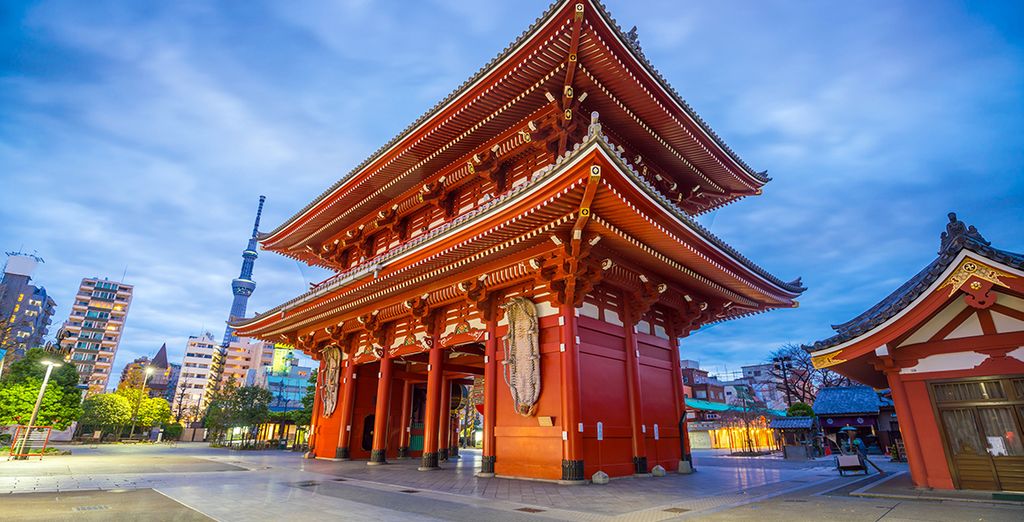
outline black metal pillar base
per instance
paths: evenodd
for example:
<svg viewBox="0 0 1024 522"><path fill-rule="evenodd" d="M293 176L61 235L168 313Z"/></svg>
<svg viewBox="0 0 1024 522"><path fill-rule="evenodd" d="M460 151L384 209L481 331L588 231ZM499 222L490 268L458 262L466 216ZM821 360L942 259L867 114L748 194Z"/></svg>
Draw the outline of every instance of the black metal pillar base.
<svg viewBox="0 0 1024 522"><path fill-rule="evenodd" d="M345 447L336 449L336 454L335 458L345 460L350 460L350 455L349 448Z"/></svg>
<svg viewBox="0 0 1024 522"><path fill-rule="evenodd" d="M452 446L454 447L449 447L448 452L448 458L451 459L459 459L460 457L459 452L459 448L456 446Z"/></svg>
<svg viewBox="0 0 1024 522"><path fill-rule="evenodd" d="M371 452L370 458L367 465L377 465L386 464L386 449L373 449Z"/></svg>
<svg viewBox="0 0 1024 522"><path fill-rule="evenodd" d="M448 460L448 448L441 448L438 452L438 457L439 461L444 461Z"/></svg>
<svg viewBox="0 0 1024 522"><path fill-rule="evenodd" d="M440 469L438 463L438 453L423 453L421 461L421 466L417 469L420 471L427 471L431 470Z"/></svg>
<svg viewBox="0 0 1024 522"><path fill-rule="evenodd" d="M633 456L634 469L634 474L648 474L648 464L646 456Z"/></svg>
<svg viewBox="0 0 1024 522"><path fill-rule="evenodd" d="M562 481L581 481L585 480L584 475L584 460L562 460Z"/></svg>
<svg viewBox="0 0 1024 522"><path fill-rule="evenodd" d="M483 456L482 458L481 473L487 473L492 474L494 473L496 457L492 455L493 456Z"/></svg>
<svg viewBox="0 0 1024 522"><path fill-rule="evenodd" d="M407 447L399 447L398 449L397 458L401 459L405 459L409 457L409 448Z"/></svg>

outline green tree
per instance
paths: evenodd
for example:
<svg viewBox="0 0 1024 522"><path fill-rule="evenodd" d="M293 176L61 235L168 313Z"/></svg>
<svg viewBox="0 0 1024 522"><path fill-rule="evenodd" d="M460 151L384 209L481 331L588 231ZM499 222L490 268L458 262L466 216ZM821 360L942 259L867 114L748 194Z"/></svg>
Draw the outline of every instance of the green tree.
<svg viewBox="0 0 1024 522"><path fill-rule="evenodd" d="M131 402L121 394L111 393L97 395L87 398L83 403L83 413L80 420L83 426L111 431L121 428L129 423L131 419Z"/></svg>
<svg viewBox="0 0 1024 522"><path fill-rule="evenodd" d="M254 440L260 425L268 421L270 417L269 405L273 398L273 394L265 388L254 386L244 386L236 389L233 404L232 427L244 427L249 428L243 432L248 436L243 438L243 445Z"/></svg>
<svg viewBox="0 0 1024 522"><path fill-rule="evenodd" d="M170 405L166 399L159 397L155 398L148 398L142 402L139 411L137 418L137 424L142 427L147 428L165 424L171 420L171 410Z"/></svg>
<svg viewBox="0 0 1024 522"><path fill-rule="evenodd" d="M812 407L806 403L802 402L797 402L790 406L787 410L787 416L793 417L796 416L805 416L814 417L815 415Z"/></svg>
<svg viewBox="0 0 1024 522"><path fill-rule="evenodd" d="M233 375L225 385L209 390L209 398L207 408L204 417L204 425L209 431L211 440L220 440L229 427L233 425L234 396L237 388Z"/></svg>
<svg viewBox="0 0 1024 522"><path fill-rule="evenodd" d="M7 383L0 386L0 425L13 424L27 424L30 420L42 381L29 378L24 382ZM47 386L35 425L40 426L52 426L59 431L65 429L81 415L81 409L78 403L78 393L70 396L66 393L65 389L59 386Z"/></svg>
<svg viewBox="0 0 1024 522"><path fill-rule="evenodd" d="M52 355L41 348L34 348L27 351L24 357L10 364L0 381L0 424L28 423L46 371L43 360L52 360ZM77 388L79 377L74 365L64 364L53 369L40 409L36 425L51 425L58 429L64 429L79 417L81 413L80 399L82 391Z"/></svg>

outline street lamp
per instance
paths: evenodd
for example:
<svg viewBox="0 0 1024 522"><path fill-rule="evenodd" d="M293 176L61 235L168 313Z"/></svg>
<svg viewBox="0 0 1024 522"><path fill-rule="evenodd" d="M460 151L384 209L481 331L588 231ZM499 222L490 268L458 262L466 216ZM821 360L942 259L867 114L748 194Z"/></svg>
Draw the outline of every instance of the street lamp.
<svg viewBox="0 0 1024 522"><path fill-rule="evenodd" d="M44 377L33 411L30 421L26 428L24 437L18 451L19 454L23 453L28 441L31 430L37 419L39 410L44 396L45 390L54 367L62 366L60 363L42 359L41 363L47 366ZM27 455L18 455L16 459L27 460Z"/></svg>
<svg viewBox="0 0 1024 522"><path fill-rule="evenodd" d="M141 389L142 393L134 406L132 418L132 426L129 437L130 440L134 436L136 419L139 407L146 394L146 384L150 376L154 373L154 369L151 365L145 368L145 374Z"/></svg>

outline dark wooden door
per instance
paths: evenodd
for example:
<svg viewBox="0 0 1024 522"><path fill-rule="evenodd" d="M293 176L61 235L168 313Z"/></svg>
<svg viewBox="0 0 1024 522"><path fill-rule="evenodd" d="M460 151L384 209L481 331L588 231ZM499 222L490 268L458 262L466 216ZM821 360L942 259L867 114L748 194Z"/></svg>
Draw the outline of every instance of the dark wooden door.
<svg viewBox="0 0 1024 522"><path fill-rule="evenodd" d="M933 398L943 431L945 445L957 487L962 489L1024 491L1024 442L1021 438L1024 426L1024 378L1008 378L939 383L933 384Z"/></svg>

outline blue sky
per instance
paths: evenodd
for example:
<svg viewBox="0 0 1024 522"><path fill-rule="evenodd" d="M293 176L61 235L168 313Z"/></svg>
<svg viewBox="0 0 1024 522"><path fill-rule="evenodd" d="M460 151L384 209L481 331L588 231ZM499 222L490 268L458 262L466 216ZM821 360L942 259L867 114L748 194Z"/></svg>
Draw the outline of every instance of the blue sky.
<svg viewBox="0 0 1024 522"><path fill-rule="evenodd" d="M547 8L547 1L438 1L418 2L43 2L0 6L0 250L37 251L46 261L35 274L59 303L55 326L65 319L79 280L86 276L126 277L137 288L115 369L167 342L172 360L180 360L187 336L208 328L220 336L231 300L230 279L236 276L259 194L266 194L265 231L282 222L485 64ZM683 342L684 356L718 370L762 360L770 350L786 342L809 342L830 335L829 324L843 322L875 303L933 259L948 211L955 210L997 246L1024 252L1024 34L1024 4L1017 2L701 2L608 0L607 7L623 27L637 25L646 56L744 160L774 177L762 196L738 202L702 219L716 233L784 280L801 275L809 288L797 310L784 310L704 329ZM281 303L324 275L272 253L260 252L249 313Z"/></svg>

